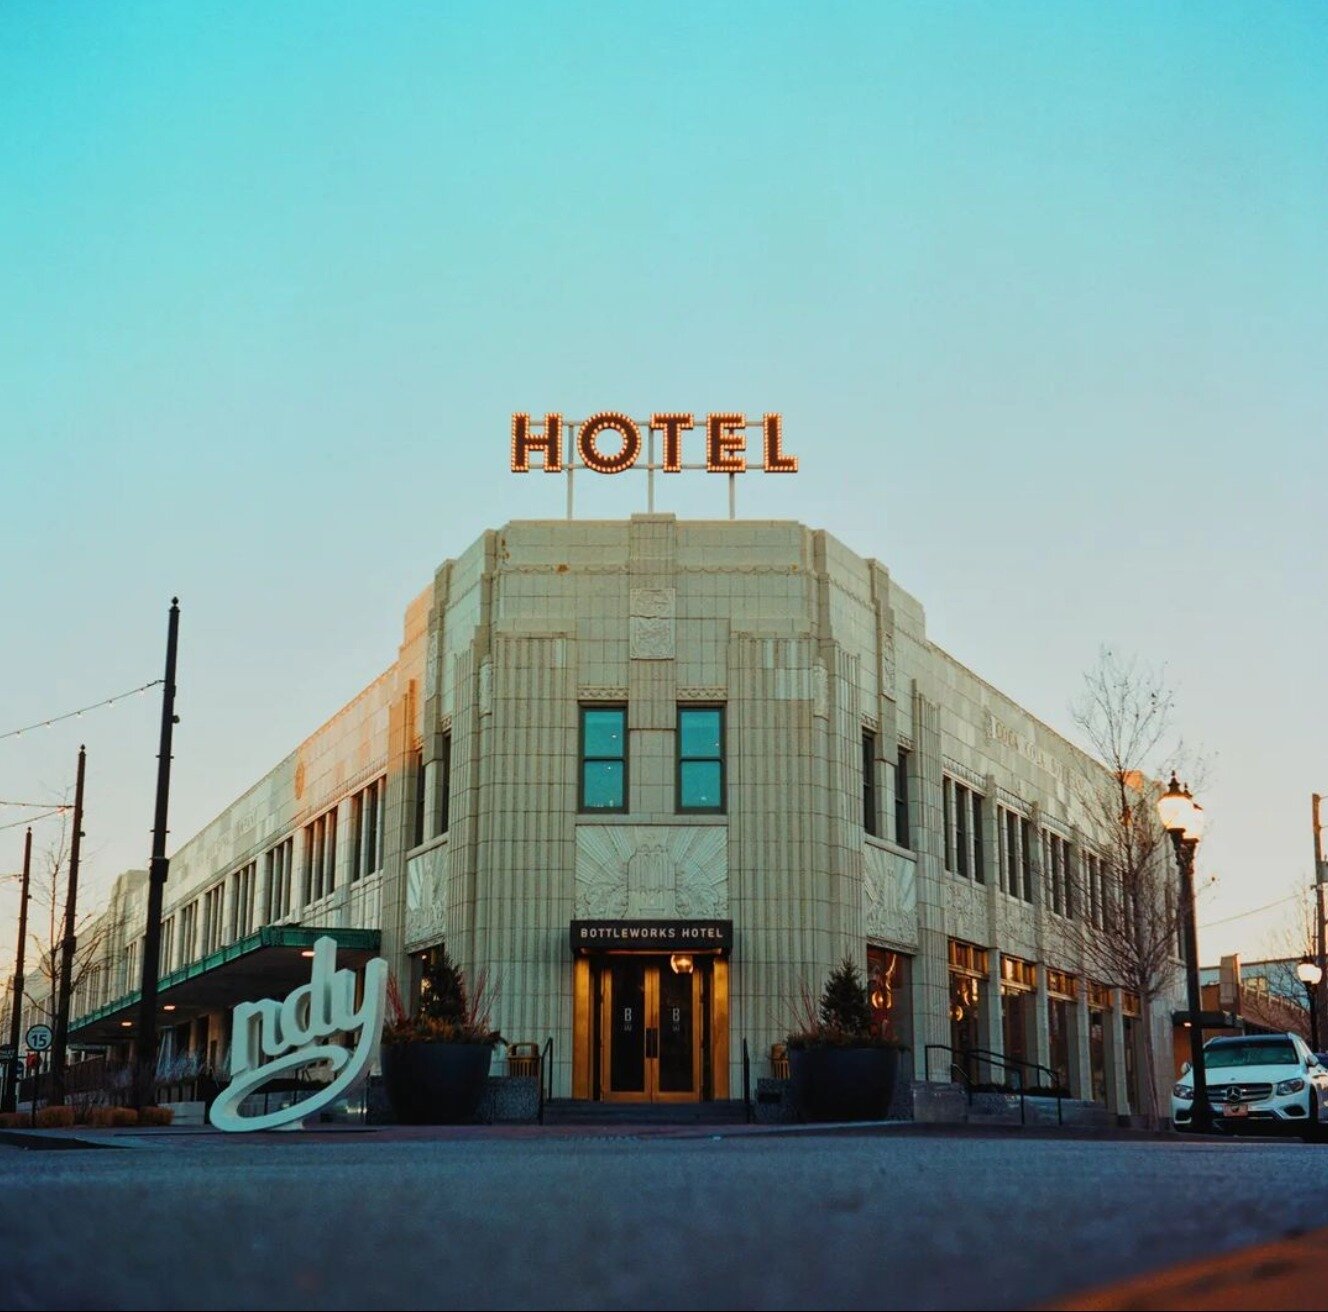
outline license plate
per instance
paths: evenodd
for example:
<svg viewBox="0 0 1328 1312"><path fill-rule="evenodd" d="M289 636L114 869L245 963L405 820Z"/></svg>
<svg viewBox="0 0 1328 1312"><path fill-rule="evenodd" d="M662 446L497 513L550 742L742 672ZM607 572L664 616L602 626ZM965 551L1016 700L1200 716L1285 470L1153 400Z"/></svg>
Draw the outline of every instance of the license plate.
<svg viewBox="0 0 1328 1312"><path fill-rule="evenodd" d="M1247 1117L1249 1111L1248 1107L1244 1105L1232 1105L1224 1108L1223 1113L1225 1117Z"/></svg>

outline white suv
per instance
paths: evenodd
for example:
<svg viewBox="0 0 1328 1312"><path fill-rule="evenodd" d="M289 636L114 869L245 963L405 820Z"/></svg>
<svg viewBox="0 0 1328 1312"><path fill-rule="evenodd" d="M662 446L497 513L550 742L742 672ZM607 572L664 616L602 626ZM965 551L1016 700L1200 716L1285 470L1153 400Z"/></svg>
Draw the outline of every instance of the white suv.
<svg viewBox="0 0 1328 1312"><path fill-rule="evenodd" d="M1308 1140L1328 1139L1328 1071L1297 1034L1285 1033L1214 1038L1204 1045L1203 1058L1215 1131L1280 1131L1300 1134ZM1193 1104L1193 1074L1187 1062L1180 1080L1173 1086L1171 1103L1173 1124L1180 1130L1191 1129Z"/></svg>

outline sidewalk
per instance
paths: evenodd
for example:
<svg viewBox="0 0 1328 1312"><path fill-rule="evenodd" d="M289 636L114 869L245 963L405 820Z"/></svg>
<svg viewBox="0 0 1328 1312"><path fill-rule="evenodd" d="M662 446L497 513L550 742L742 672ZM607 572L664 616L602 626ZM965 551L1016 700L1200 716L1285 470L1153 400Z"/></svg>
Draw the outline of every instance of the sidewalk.
<svg viewBox="0 0 1328 1312"><path fill-rule="evenodd" d="M563 1125L513 1124L434 1126L317 1124L304 1129L225 1133L208 1126L41 1129L0 1129L0 1145L32 1150L127 1148L166 1148L191 1144L316 1143L334 1144L349 1139L387 1143L409 1142L642 1139L706 1140L837 1135L929 1137L951 1139L1019 1138L1099 1141L1232 1142L1228 1136L1179 1135L1169 1131L1147 1131L1122 1128L940 1124L897 1120L835 1123L781 1124L635 1124L620 1121Z"/></svg>

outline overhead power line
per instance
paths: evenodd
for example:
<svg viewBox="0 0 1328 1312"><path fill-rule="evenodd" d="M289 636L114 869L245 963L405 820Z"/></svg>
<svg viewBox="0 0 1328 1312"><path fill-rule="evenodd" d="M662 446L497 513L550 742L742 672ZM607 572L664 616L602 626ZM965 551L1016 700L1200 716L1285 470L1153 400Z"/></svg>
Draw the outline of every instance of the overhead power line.
<svg viewBox="0 0 1328 1312"><path fill-rule="evenodd" d="M1275 901L1247 911L1206 923L1198 928L1205 929L1228 923L1254 915L1291 901L1305 897L1305 892L1301 890L1288 895Z"/></svg>
<svg viewBox="0 0 1328 1312"><path fill-rule="evenodd" d="M26 726L0 734L0 740L20 736L25 733L44 728L66 720L79 717L88 712L111 706L116 702L137 694L144 693L148 690L163 683L163 679L156 679L143 685L115 695L81 708L47 718Z"/></svg>

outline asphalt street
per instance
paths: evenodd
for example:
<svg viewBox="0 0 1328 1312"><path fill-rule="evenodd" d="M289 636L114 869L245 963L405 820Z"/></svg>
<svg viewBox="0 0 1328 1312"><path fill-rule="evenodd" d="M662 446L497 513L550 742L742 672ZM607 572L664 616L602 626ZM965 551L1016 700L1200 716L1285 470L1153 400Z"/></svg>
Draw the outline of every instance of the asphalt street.
<svg viewBox="0 0 1328 1312"><path fill-rule="evenodd" d="M3 1306L24 1308L441 1307L1020 1307L1188 1259L1328 1224L1328 1148L1277 1142L1232 1143L923 1137L884 1132L864 1135L462 1138L390 1143L360 1133L320 1139L274 1134L252 1139L203 1137L161 1145L53 1152L0 1147L0 1220L5 1272Z"/></svg>

